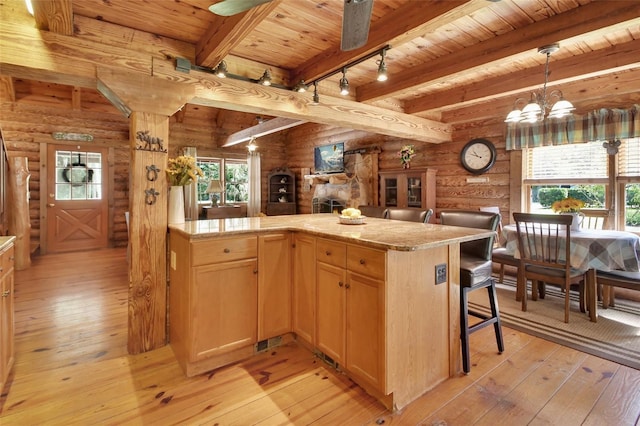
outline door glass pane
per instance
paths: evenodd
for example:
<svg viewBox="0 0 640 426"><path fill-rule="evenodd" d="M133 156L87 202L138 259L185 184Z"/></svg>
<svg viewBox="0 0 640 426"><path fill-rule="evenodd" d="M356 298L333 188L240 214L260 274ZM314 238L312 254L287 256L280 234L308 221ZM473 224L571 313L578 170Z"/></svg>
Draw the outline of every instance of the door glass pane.
<svg viewBox="0 0 640 426"><path fill-rule="evenodd" d="M625 184L625 201L624 230L631 232L640 232L640 183Z"/></svg>
<svg viewBox="0 0 640 426"><path fill-rule="evenodd" d="M420 177L407 177L408 191L408 207L422 207L422 198L421 200L422 192L422 181Z"/></svg>
<svg viewBox="0 0 640 426"><path fill-rule="evenodd" d="M56 151L55 200L73 200L102 199L102 164L101 153L74 151Z"/></svg>
<svg viewBox="0 0 640 426"><path fill-rule="evenodd" d="M385 207L394 207L398 205L397 196L398 196L397 179L395 178L385 178Z"/></svg>

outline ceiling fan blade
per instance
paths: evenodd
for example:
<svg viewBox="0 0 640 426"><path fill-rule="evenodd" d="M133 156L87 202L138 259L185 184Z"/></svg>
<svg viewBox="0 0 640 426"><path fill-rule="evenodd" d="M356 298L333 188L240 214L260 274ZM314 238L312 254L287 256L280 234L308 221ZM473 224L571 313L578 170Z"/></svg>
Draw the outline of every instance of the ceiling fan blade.
<svg viewBox="0 0 640 426"><path fill-rule="evenodd" d="M342 28L341 49L343 51L352 50L363 46L367 43L373 4L373 0L344 0L344 7Z"/></svg>
<svg viewBox="0 0 640 426"><path fill-rule="evenodd" d="M212 13L222 16L231 16L239 13L244 12L258 5L270 2L271 0L223 0L208 7Z"/></svg>

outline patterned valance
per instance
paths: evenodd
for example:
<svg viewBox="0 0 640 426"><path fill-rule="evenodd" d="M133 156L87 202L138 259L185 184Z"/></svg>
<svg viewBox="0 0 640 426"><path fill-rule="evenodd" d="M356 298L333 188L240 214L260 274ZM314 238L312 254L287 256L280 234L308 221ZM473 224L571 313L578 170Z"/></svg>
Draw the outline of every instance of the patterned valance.
<svg viewBox="0 0 640 426"><path fill-rule="evenodd" d="M530 124L524 123L517 124L509 123L506 130L506 150L516 150L541 146L558 145L589 142L599 140L608 141L627 138L640 137L640 105L635 105L629 109L598 109L581 116L577 115L557 120L547 120L543 122Z"/></svg>

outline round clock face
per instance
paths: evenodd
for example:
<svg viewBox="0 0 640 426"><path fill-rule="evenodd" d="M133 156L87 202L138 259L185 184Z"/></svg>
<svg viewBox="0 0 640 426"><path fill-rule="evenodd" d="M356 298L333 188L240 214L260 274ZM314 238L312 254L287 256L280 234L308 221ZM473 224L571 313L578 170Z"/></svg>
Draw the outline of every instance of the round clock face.
<svg viewBox="0 0 640 426"><path fill-rule="evenodd" d="M489 141L485 139L473 139L467 143L461 152L460 159L462 164L465 169L474 174L481 174L486 172L494 165L496 158L496 150L494 145Z"/></svg>

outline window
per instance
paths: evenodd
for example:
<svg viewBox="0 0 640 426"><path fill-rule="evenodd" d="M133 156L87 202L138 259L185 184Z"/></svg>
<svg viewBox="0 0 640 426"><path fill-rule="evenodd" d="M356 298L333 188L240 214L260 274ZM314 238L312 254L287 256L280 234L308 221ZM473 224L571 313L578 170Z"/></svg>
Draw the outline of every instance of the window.
<svg viewBox="0 0 640 426"><path fill-rule="evenodd" d="M220 180L225 192L219 195L221 204L228 203L244 203L248 202L249 196L249 178L248 165L246 160L210 158L198 157L197 164L203 172L204 177L199 179L198 184L198 201L204 203L210 203L210 194L206 193L206 189L210 180ZM220 172L224 169L224 173Z"/></svg>
<svg viewBox="0 0 640 426"><path fill-rule="evenodd" d="M62 151L56 151L56 165L55 200L98 200L102 199L102 154L98 152Z"/></svg>
<svg viewBox="0 0 640 426"><path fill-rule="evenodd" d="M620 213L617 228L633 232L640 232L640 138L622 139L617 156L617 174L615 178L618 188L609 188L609 173L616 173L609 170L609 156L601 141L568 145L539 147L523 150L524 171L523 188L527 195L525 199L527 212L551 213L551 202L569 196L585 201L587 207L611 209L615 207L606 205L608 191L616 191L617 209Z"/></svg>

